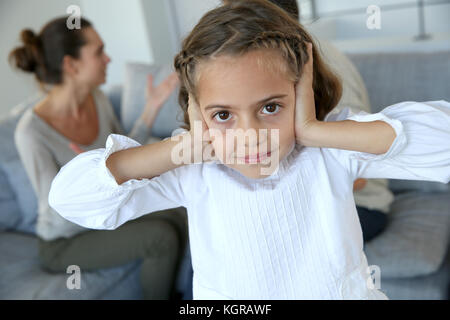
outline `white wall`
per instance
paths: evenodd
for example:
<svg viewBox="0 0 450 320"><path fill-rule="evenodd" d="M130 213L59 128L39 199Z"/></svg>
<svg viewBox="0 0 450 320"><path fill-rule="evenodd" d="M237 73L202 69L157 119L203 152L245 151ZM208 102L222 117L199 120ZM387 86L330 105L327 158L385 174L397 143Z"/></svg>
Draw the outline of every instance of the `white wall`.
<svg viewBox="0 0 450 320"><path fill-rule="evenodd" d="M33 75L12 68L7 61L8 54L15 46L20 45L19 36L20 31L25 28L31 28L37 33L45 23L57 16L66 15L66 10L69 5L80 5L82 16L91 20L104 42L106 51L112 59L108 69L106 86L122 83L125 63L129 61L148 63L154 62L150 39L146 22L147 14L142 5L142 0L117 0L113 1L101 0L0 0L0 7L0 116L4 115L14 106L36 93L39 89Z"/></svg>
<svg viewBox="0 0 450 320"><path fill-rule="evenodd" d="M398 52L427 51L450 50L450 3L444 3L436 5L425 6L425 27L426 33L431 35L430 39L423 41L415 41L415 36L419 34L419 17L416 5L417 1L413 0L398 1L392 0L379 0L375 2L371 0L361 0L357 1L347 0L334 1L316 0L316 7L319 20L312 23L305 22L306 27L317 36L331 41L343 51L351 53L376 52ZM367 6L376 4L380 9L380 29L367 29L366 22L369 15L366 11ZM342 11L360 8L359 13L340 16L326 16L333 12ZM398 6L411 3L413 8L401 8L394 10L387 10L392 6ZM425 1L426 4L433 1Z"/></svg>
<svg viewBox="0 0 450 320"><path fill-rule="evenodd" d="M180 39L184 38L190 31L204 14L208 11L220 5L223 2L220 0L169 0L174 4L173 6L175 10L175 16L177 20L177 24L179 28L179 33Z"/></svg>
<svg viewBox="0 0 450 320"><path fill-rule="evenodd" d="M122 83L124 75L124 67L126 62L130 61L144 63L153 63L154 61L152 48L146 22L147 17L142 4L145 0L117 0L113 1L109 0L81 0L81 5L82 15L89 19L99 33L105 44L105 50L112 60L108 68L107 81L105 86L109 86Z"/></svg>
<svg viewBox="0 0 450 320"><path fill-rule="evenodd" d="M1 0L0 3L0 104L0 116L6 114L12 107L38 91L38 87L32 75L19 71L15 71L8 63L8 54L14 47L20 44L19 39L20 31L25 28L31 28L37 32L48 20L57 16L65 15L66 9L70 4L79 4L79 0L40 0L39 2L31 0Z"/></svg>
<svg viewBox="0 0 450 320"><path fill-rule="evenodd" d="M359 13L346 15L338 17L324 17L312 23L306 21L302 23L316 36L330 41L343 51L349 53L382 51L386 52L411 51L427 51L450 50L450 3L430 6L425 7L425 13L426 31L434 36L428 41L415 41L414 36L418 34L418 14L416 8L407 8L391 11L383 10L383 6L389 6L409 3L415 5L417 0L379 0L375 2L371 0L342 0L338 1L324 0L315 0L317 12L319 16L328 14L332 12L356 9L360 9ZM221 4L221 0L169 0L174 4L177 21L172 23L178 28L179 38L184 38L205 12ZM366 7L375 4L381 8L381 29L369 30L366 25L367 18ZM297 0L301 8L309 8L307 0Z"/></svg>

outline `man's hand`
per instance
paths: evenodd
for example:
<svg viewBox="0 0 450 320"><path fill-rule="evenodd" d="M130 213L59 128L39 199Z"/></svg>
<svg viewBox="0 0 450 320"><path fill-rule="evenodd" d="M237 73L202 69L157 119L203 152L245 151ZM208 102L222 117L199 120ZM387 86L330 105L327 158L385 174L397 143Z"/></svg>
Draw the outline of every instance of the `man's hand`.
<svg viewBox="0 0 450 320"><path fill-rule="evenodd" d="M295 132L296 142L299 144L303 144L307 138L308 128L318 121L316 117L313 84L313 63L312 44L308 42L307 44L308 52L308 62L304 65L301 77L296 86L296 95L295 118Z"/></svg>

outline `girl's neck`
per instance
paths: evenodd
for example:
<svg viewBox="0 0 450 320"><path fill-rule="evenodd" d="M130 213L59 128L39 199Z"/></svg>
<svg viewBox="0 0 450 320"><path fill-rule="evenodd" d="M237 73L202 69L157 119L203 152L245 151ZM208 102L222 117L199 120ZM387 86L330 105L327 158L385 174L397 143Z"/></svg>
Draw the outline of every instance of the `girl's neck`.
<svg viewBox="0 0 450 320"><path fill-rule="evenodd" d="M84 113L87 102L92 89L87 86L78 86L71 82L66 82L63 84L54 86L50 91L47 97L47 100L49 111L55 118L65 119L70 118L78 121L83 113Z"/></svg>

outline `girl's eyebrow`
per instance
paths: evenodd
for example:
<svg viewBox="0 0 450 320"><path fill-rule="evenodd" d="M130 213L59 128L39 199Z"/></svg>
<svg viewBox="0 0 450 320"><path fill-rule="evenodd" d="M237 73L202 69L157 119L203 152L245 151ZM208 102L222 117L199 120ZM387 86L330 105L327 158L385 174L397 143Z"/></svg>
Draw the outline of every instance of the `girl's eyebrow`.
<svg viewBox="0 0 450 320"><path fill-rule="evenodd" d="M283 98L287 96L287 94L275 94L261 100L255 103L255 105L259 105L261 104L277 98ZM207 106L206 106L204 110L219 108L224 109L231 109L234 107L227 105L223 105L211 104Z"/></svg>

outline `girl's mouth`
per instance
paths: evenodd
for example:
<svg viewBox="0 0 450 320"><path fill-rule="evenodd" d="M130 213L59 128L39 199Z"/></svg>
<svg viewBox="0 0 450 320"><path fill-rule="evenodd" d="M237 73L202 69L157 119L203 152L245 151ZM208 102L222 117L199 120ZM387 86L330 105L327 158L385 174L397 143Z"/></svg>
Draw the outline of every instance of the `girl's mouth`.
<svg viewBox="0 0 450 320"><path fill-rule="evenodd" d="M270 157L271 155L271 151L268 152L255 155L242 157L238 157L238 158L246 163L257 163Z"/></svg>

